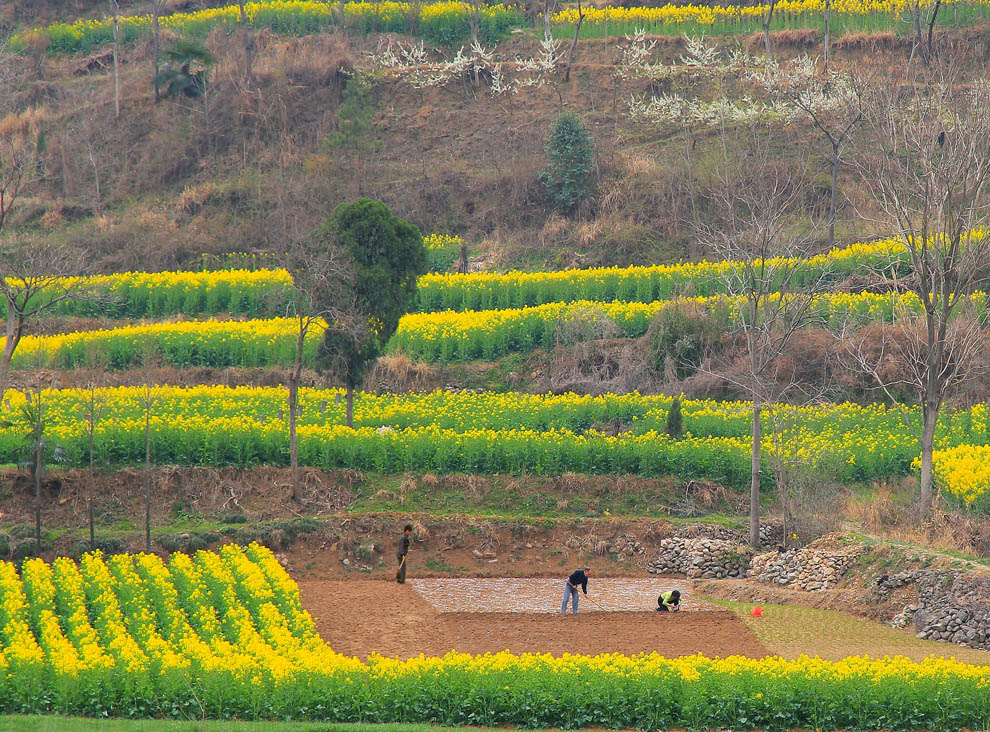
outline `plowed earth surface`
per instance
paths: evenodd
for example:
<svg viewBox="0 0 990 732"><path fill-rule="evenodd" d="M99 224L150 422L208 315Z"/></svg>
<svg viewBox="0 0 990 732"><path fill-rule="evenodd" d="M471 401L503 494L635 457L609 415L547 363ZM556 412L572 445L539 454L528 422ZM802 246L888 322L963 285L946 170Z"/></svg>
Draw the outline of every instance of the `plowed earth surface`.
<svg viewBox="0 0 990 732"><path fill-rule="evenodd" d="M699 601L677 614L654 613L656 581L645 579L639 592L625 580L619 584L640 601L627 610L612 610L612 605L623 603L620 595L604 593L608 580L597 581L603 611L585 600L578 615L558 613L563 580L530 579L476 580L414 580L405 585L384 581L299 581L303 605L313 616L322 637L337 652L364 658L373 652L401 658L424 655L441 655L451 650L473 653L504 651L596 654L609 652L632 653L655 651L669 657L699 653L710 656L743 655L755 658L769 653L735 614L710 608ZM526 606L526 597L539 602Z"/></svg>

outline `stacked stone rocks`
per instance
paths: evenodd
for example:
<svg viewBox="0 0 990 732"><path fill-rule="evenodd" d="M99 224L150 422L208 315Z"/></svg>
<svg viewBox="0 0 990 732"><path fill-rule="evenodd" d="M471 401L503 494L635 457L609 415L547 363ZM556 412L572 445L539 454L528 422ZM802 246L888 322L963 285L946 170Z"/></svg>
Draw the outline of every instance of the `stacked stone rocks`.
<svg viewBox="0 0 990 732"><path fill-rule="evenodd" d="M754 550L735 541L715 538L697 538L674 536L660 540L660 554L647 565L648 572L652 574L683 574L691 578L712 578L745 577Z"/></svg>
<svg viewBox="0 0 990 732"><path fill-rule="evenodd" d="M896 574L878 583L875 592L883 596L892 590L907 585L915 585L919 596L918 603L906 605L904 610L893 618L892 625L905 628L913 624L919 637L935 640L949 641L967 647L990 650L990 578L978 577L947 569L919 569Z"/></svg>
<svg viewBox="0 0 990 732"><path fill-rule="evenodd" d="M866 549L861 543L842 543L837 535L826 535L802 548L770 552L753 557L749 575L757 580L810 591L823 590L834 587L855 561Z"/></svg>

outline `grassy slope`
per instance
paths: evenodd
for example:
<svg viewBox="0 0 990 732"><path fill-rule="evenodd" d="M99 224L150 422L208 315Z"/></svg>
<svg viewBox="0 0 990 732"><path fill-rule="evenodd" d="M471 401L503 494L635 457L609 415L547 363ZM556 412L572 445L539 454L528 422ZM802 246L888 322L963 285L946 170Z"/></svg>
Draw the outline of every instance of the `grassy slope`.
<svg viewBox="0 0 990 732"><path fill-rule="evenodd" d="M12 99L27 99L39 85L58 87L60 93L48 103L50 127L59 147L48 152L45 182L30 188L9 221L26 234L78 243L92 250L100 268L182 266L207 251L277 249L313 227L336 203L361 193L386 200L398 214L428 230L464 233L469 242L502 262L530 266L667 261L698 254L684 225L685 187L693 168L703 173L717 145L705 131L660 136L628 119L628 98L647 92L646 82L615 82L613 70L622 40L581 42L571 83L530 90L505 103L455 84L440 90L418 90L384 79L377 90L376 134L383 146L364 161L361 184L356 183L351 158L325 150L323 143L336 124L339 87L327 69L342 59L363 65L376 37L319 35L300 40L263 35L254 68L262 91L258 98L238 92L239 44L221 34L209 42L218 59L209 116L197 105L151 102L146 43L124 49L122 120L108 132L106 122L114 117L110 74L74 75L82 57L47 57L38 73L23 59ZM596 189L578 213L564 218L554 213L537 180L546 134L561 102L581 113L595 138L598 176ZM823 158L820 141L807 130L799 130L780 145L780 160L789 166ZM537 42L528 35L503 39L499 54L533 55ZM871 232L842 211L839 235L859 238ZM900 51L892 51L885 62L901 64ZM861 191L843 188L843 194L859 200ZM676 61L678 42L663 54ZM857 59L836 52L840 63ZM100 198L96 197L95 172L99 172ZM129 151L123 166L119 150Z"/></svg>
<svg viewBox="0 0 990 732"><path fill-rule="evenodd" d="M909 631L893 628L877 622L840 612L806 607L768 604L760 605L765 613L760 617L753 617L751 613L756 604L706 598L734 612L746 623L762 644L774 653L792 659L803 654L837 661L848 656L866 654L876 657L886 655L902 655L918 661L930 655L951 656L963 662L990 666L990 652L965 648L919 638Z"/></svg>

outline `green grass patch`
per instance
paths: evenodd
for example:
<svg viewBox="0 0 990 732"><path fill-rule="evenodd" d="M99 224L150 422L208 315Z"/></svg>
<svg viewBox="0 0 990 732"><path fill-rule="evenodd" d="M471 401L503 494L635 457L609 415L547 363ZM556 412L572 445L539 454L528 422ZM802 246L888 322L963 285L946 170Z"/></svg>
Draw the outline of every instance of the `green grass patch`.
<svg viewBox="0 0 990 732"><path fill-rule="evenodd" d="M838 611L801 606L729 601L704 597L707 601L717 604L735 613L750 629L759 641L772 653L792 660L803 654L836 661L846 657L865 654L874 657L901 655L919 661L929 656L951 656L963 662L990 666L990 652L966 648L919 638L910 631L894 628L886 624ZM758 605L764 609L762 617L752 617L751 612Z"/></svg>
<svg viewBox="0 0 990 732"><path fill-rule="evenodd" d="M6 732L433 732L445 729L453 729L420 724L364 724L288 722L196 721L97 719L43 715L15 715L11 716L0 716L0 728Z"/></svg>

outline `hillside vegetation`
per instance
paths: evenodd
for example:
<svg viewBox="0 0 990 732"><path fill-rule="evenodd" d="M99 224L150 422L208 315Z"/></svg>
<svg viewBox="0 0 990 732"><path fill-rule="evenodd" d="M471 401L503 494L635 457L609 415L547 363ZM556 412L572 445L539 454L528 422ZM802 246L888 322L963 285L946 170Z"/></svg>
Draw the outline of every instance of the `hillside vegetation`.
<svg viewBox="0 0 990 732"><path fill-rule="evenodd" d="M406 485L401 476L465 474L497 483L505 476L640 476L658 496L674 482L729 492L706 508L739 510L751 485L750 512L778 513L803 540L840 522L839 506L857 491L911 503L909 481L920 477L922 503L979 519L988 509L986 397L987 211L981 183L971 203L952 205L986 179L982 164L948 166L947 160L971 161L990 139L978 113L988 41L985 2L950 2L936 20L928 3L912 27L909 5L838 7L826 46L817 2L734 8L593 8L578 26L574 8L557 8L546 19L523 6L484 6L472 25L471 5L252 3L211 9L197 3L167 4L157 40L145 4L121 4L118 67L113 63L113 25L95 5L8 7L10 34L0 58L0 129L7 161L23 160L16 200L7 197L0 239L7 252L59 252L59 274L30 296L31 305L45 304L68 282L83 291L22 324L11 384L0 434L0 460L25 467L131 469L139 465L258 468L292 465ZM356 401L355 430L342 426L346 398L318 368L322 323L300 339L286 254L344 201L375 197L427 236L430 272ZM898 137L882 124L890 110L909 110L910 152L947 195L910 198L910 212L898 212L882 183L908 154L879 155ZM361 504L383 510L403 508L406 495L429 508L443 502L413 490L384 489ZM305 513L323 509L301 486L295 469L291 496ZM305 369L300 402L288 411L284 386ZM17 540L29 516L20 509L1 524ZM556 483L533 505L506 513L548 512ZM935 280L918 249L952 265ZM899 504L887 523L903 526L910 511ZM132 508L118 505L103 516L107 526ZM458 506L491 508L480 496ZM627 511L656 512L633 500ZM906 165L904 181L924 178Z"/></svg>

